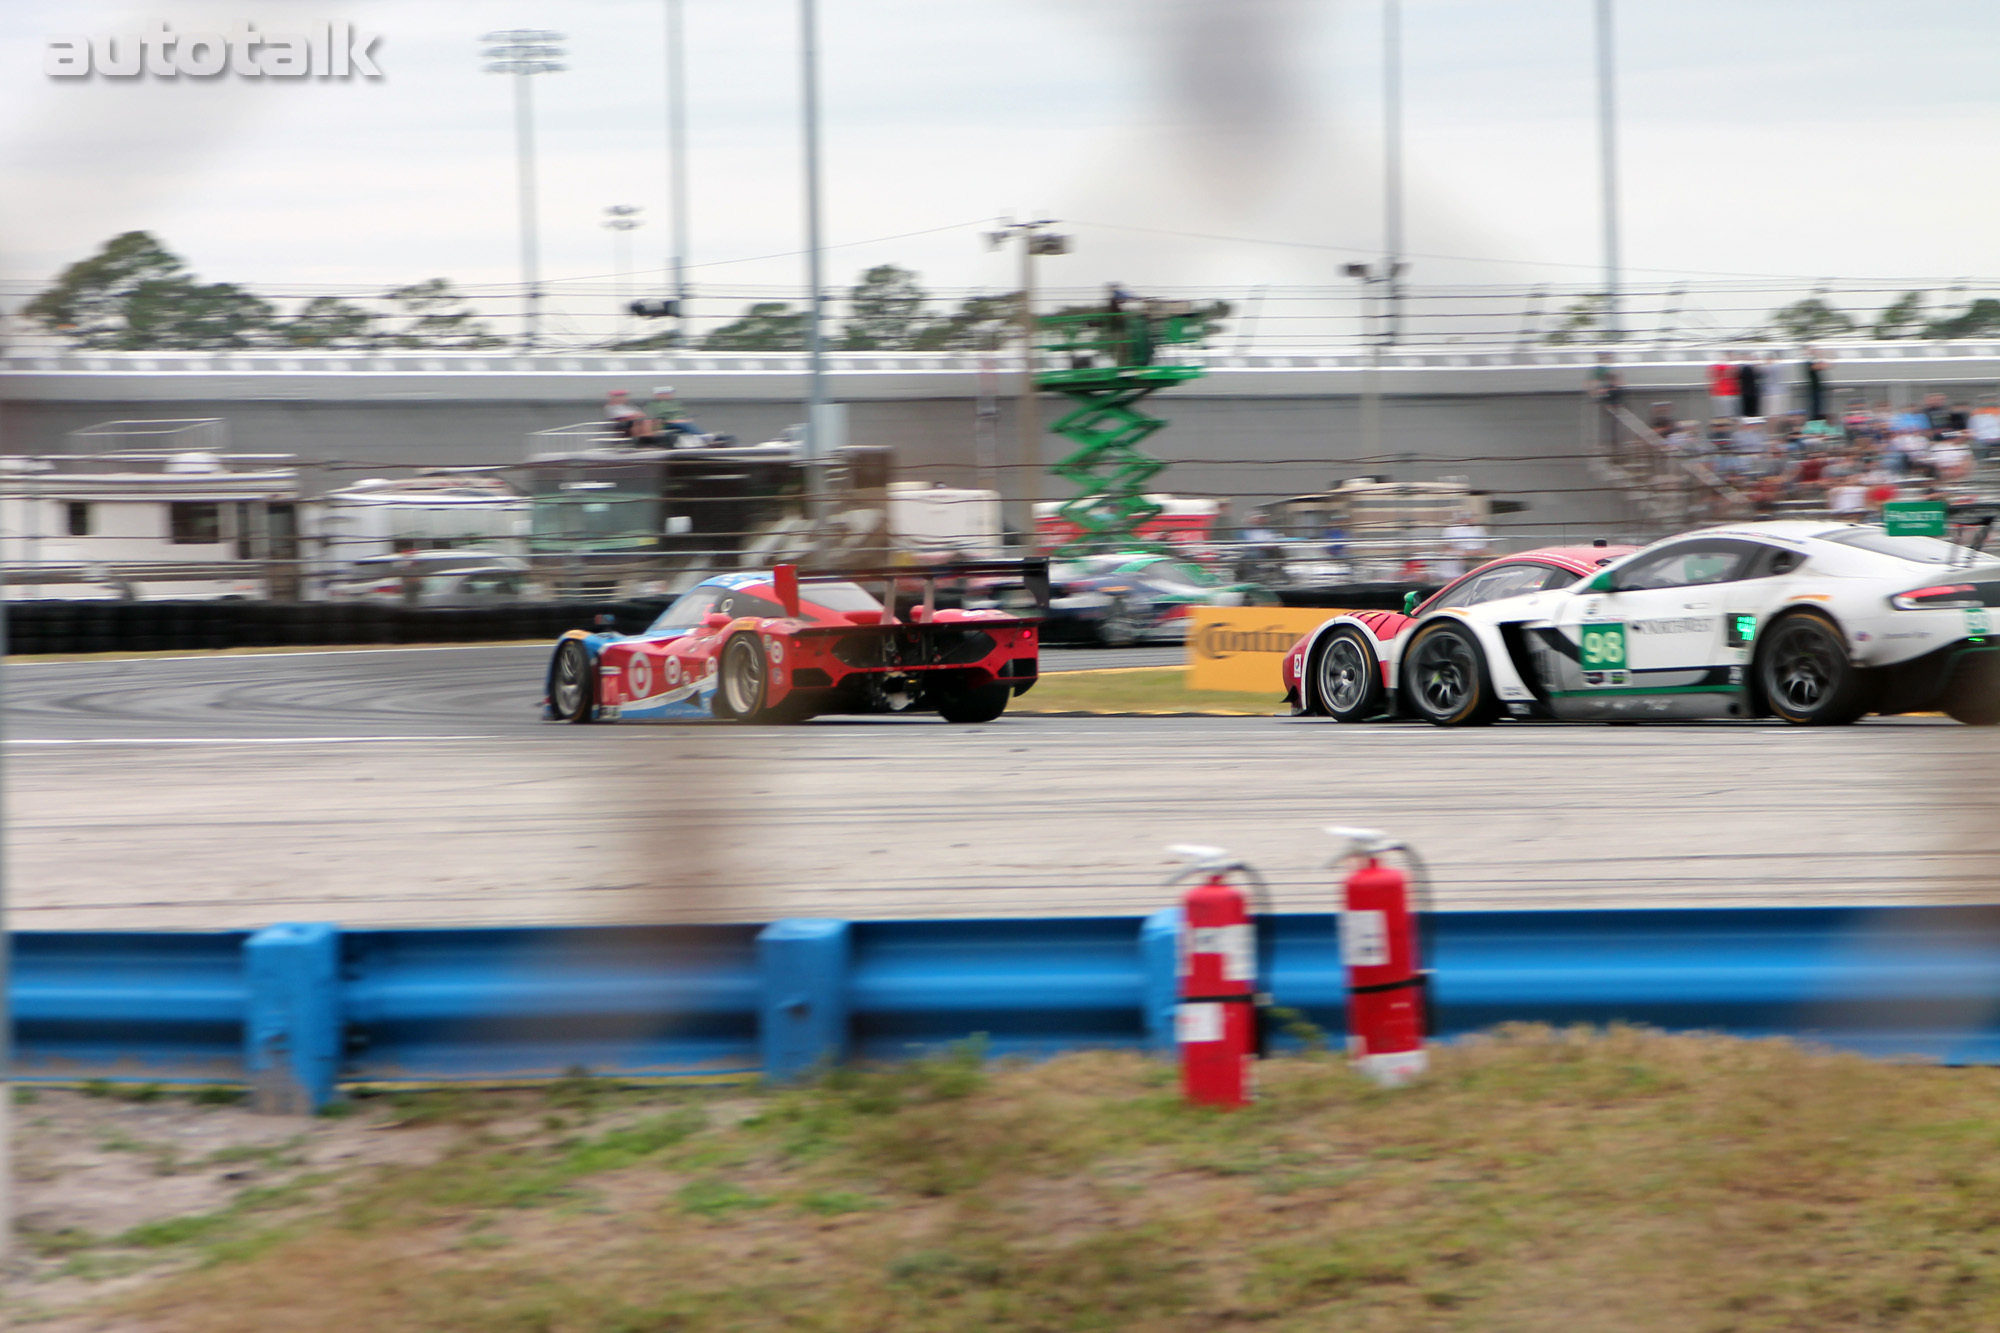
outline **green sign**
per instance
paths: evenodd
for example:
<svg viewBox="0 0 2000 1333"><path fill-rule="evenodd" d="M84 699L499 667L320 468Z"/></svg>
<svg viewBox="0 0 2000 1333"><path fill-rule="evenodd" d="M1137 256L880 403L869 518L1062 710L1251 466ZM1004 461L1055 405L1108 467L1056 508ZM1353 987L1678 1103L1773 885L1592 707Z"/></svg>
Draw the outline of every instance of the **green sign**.
<svg viewBox="0 0 2000 1333"><path fill-rule="evenodd" d="M1626 664L1626 629L1623 623L1589 623L1581 626L1580 665L1584 671L1604 671L1624 668Z"/></svg>
<svg viewBox="0 0 2000 1333"><path fill-rule="evenodd" d="M1946 531L1946 506L1940 501L1891 501L1883 505L1882 514L1884 527L1888 535L1944 538Z"/></svg>

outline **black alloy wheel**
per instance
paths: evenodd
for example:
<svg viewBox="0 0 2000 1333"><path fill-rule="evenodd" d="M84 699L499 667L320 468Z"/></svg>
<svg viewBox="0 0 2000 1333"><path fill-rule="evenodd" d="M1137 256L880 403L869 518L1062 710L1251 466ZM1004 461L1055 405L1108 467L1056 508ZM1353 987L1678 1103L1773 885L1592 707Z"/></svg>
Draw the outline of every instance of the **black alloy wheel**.
<svg viewBox="0 0 2000 1333"><path fill-rule="evenodd" d="M1434 623L1418 631L1409 648L1404 671L1404 689L1411 708L1424 719L1439 726L1482 725L1496 721L1500 711L1485 668L1481 651L1470 630L1449 620Z"/></svg>
<svg viewBox="0 0 2000 1333"><path fill-rule="evenodd" d="M1868 691L1864 673L1852 664L1845 641L1837 627L1821 613L1807 611L1785 615L1766 631L1758 653L1758 683L1768 709L1783 721L1797 725L1846 725L1868 712Z"/></svg>
<svg viewBox="0 0 2000 1333"><path fill-rule="evenodd" d="M590 656L582 641L569 639L559 644L550 674L550 706L553 719L574 724L590 723L595 699L594 678Z"/></svg>
<svg viewBox="0 0 2000 1333"><path fill-rule="evenodd" d="M1327 713L1340 722L1359 722L1383 712L1385 692L1375 652L1360 630L1345 625L1332 634L1317 660L1315 674L1319 698Z"/></svg>
<svg viewBox="0 0 2000 1333"><path fill-rule="evenodd" d="M741 722L757 722L763 713L768 677L768 663L763 645L755 635L741 633L731 639L723 650L713 708L722 717Z"/></svg>

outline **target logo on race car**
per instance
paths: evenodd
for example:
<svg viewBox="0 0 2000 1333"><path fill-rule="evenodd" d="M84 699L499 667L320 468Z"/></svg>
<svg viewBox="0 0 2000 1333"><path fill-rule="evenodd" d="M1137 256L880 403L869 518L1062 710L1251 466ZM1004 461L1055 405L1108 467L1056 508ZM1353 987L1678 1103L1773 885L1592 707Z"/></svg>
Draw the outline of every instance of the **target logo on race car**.
<svg viewBox="0 0 2000 1333"><path fill-rule="evenodd" d="M682 679L682 668L679 659L669 655L665 661L664 674L669 688L680 686Z"/></svg>
<svg viewBox="0 0 2000 1333"><path fill-rule="evenodd" d="M642 653L634 653L626 668L626 685L633 698L644 698L652 693L652 669L648 658Z"/></svg>

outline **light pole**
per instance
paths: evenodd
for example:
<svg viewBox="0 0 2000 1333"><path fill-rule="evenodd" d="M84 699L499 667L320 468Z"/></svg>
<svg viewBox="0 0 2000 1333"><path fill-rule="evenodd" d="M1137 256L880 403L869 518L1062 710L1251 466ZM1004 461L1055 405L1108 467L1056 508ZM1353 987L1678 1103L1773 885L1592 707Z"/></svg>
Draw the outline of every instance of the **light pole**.
<svg viewBox="0 0 2000 1333"><path fill-rule="evenodd" d="M480 40L490 45L483 53L486 71L514 75L522 283L524 291L524 327L522 351L532 351L538 339L541 295L540 287L532 103L529 80L532 75L565 70L557 60L564 52L552 44L563 39L561 34L549 31L520 29L489 33Z"/></svg>
<svg viewBox="0 0 2000 1333"><path fill-rule="evenodd" d="M688 254L688 195L686 165L686 90L682 9L682 0L665 0L667 123L671 255L669 259L670 278L682 329L686 330L688 292L684 275Z"/></svg>
<svg viewBox="0 0 2000 1333"><path fill-rule="evenodd" d="M1596 0L1597 73L1605 280L1604 329L1608 341L1622 341L1621 283L1619 239L1613 11L1612 0Z"/></svg>
<svg viewBox="0 0 2000 1333"><path fill-rule="evenodd" d="M629 232L644 224L636 215L642 210L637 205L613 205L605 208L606 219L600 224L613 232L614 272L620 336L630 332L630 314L626 280L630 269L630 251Z"/></svg>
<svg viewBox="0 0 2000 1333"><path fill-rule="evenodd" d="M1034 310L1035 292L1033 258L1038 255L1057 255L1069 253L1070 237L1045 231L1055 220L1047 219L1016 223L1009 221L986 235L990 250L1018 237L1021 243L1020 267L1021 285L1018 316L1022 353L1022 364L1017 406L1020 446L1021 481L1018 488L1022 513L1019 529L1025 545L1033 547L1035 536L1035 506L1040 497L1042 469L1040 455L1041 432L1037 402L1036 368L1037 334Z"/></svg>
<svg viewBox="0 0 2000 1333"><path fill-rule="evenodd" d="M1400 0L1384 0L1384 62L1385 198L1384 229L1387 312L1382 340L1392 346L1399 340L1402 296L1399 279L1403 266L1399 257L1402 246L1402 138Z"/></svg>
<svg viewBox="0 0 2000 1333"><path fill-rule="evenodd" d="M1360 280L1364 285L1363 329L1369 357L1364 373L1361 430L1365 455L1372 460L1379 459L1381 452L1381 417L1380 366L1382 349L1394 336L1387 328L1378 328L1376 289L1381 285L1393 294L1396 281L1407 265L1388 260L1378 266L1351 263L1344 266L1344 275Z"/></svg>
<svg viewBox="0 0 2000 1333"><path fill-rule="evenodd" d="M800 0L802 118L809 296L805 329L809 369L805 454L805 488L808 515L816 525L824 515L824 446L830 416L826 403L822 325L824 311L816 17L816 0Z"/></svg>

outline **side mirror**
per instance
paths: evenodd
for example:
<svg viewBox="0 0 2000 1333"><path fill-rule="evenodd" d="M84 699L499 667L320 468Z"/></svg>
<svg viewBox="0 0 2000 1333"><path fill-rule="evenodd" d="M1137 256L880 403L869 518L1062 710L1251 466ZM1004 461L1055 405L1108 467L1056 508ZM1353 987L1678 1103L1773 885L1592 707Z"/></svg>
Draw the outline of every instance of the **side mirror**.
<svg viewBox="0 0 2000 1333"><path fill-rule="evenodd" d="M1615 582L1613 572L1607 570L1597 574L1584 585L1583 591L1593 593L1607 593L1615 591Z"/></svg>
<svg viewBox="0 0 2000 1333"><path fill-rule="evenodd" d="M731 623L731 617L723 613L717 612L710 612L703 617L703 627L713 630L722 628Z"/></svg>
<svg viewBox="0 0 2000 1333"><path fill-rule="evenodd" d="M1405 615L1413 615L1422 600L1420 592L1411 590L1405 594L1402 610Z"/></svg>

